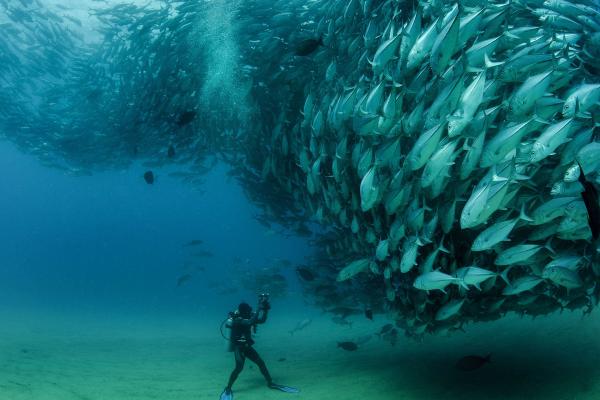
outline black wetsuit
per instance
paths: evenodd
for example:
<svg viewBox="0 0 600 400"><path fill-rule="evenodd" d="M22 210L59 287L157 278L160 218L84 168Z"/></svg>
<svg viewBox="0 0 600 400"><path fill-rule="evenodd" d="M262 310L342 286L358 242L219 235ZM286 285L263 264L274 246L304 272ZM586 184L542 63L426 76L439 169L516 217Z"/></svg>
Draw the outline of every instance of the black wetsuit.
<svg viewBox="0 0 600 400"><path fill-rule="evenodd" d="M228 322L231 330L230 341L230 345L231 349L234 353L236 365L230 376L227 388L230 390L233 384L244 367L245 359L247 358L254 362L259 368L266 380L268 385L272 385L272 379L267 368L265 363L253 347L254 341L251 336L252 334L251 330L255 325L264 323L267 318L267 311L263 310L259 310L259 312L252 313L250 319L244 319L238 315L231 318Z"/></svg>

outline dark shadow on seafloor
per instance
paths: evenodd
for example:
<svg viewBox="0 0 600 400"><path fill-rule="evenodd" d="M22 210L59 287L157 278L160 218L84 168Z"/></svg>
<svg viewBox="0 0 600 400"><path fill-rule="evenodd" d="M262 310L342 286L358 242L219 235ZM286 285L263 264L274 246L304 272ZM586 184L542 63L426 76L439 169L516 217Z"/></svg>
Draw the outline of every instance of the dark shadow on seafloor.
<svg viewBox="0 0 600 400"><path fill-rule="evenodd" d="M375 369L389 373L388 381L401 398L422 400L427 399L457 400L462 399L482 399L571 400L593 400L600 399L600 331L597 340L598 345L586 346L580 343L537 341L524 337L522 342L494 344L489 351L492 355L492 362L475 371L465 372L455 368L456 360L470 353L458 353L456 348L449 347L442 350L436 345L433 351L412 349L378 363L376 359L363 360L362 364L368 368L368 373L376 373ZM480 343L473 347L481 349Z"/></svg>

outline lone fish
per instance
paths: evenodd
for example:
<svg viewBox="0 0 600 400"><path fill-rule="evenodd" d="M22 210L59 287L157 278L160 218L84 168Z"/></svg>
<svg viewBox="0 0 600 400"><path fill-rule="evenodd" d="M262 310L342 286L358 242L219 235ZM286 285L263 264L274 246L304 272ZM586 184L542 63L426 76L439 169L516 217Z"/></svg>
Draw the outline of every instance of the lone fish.
<svg viewBox="0 0 600 400"><path fill-rule="evenodd" d="M181 286L191 279L193 277L189 274L185 274L185 275L180 276L177 281L177 287L179 287Z"/></svg>
<svg viewBox="0 0 600 400"><path fill-rule="evenodd" d="M300 41L297 45L295 49L295 54L299 56L307 56L313 53L319 46L323 45L322 36L317 39L311 38Z"/></svg>
<svg viewBox="0 0 600 400"><path fill-rule="evenodd" d="M315 278L314 274L308 268L304 267L298 267L296 270L298 274L303 280L308 281L313 281Z"/></svg>
<svg viewBox="0 0 600 400"><path fill-rule="evenodd" d="M358 345L356 343L348 341L344 342L338 342L337 347L344 349L342 350L351 351L355 351L358 349Z"/></svg>
<svg viewBox="0 0 600 400"><path fill-rule="evenodd" d="M197 113L194 111L186 111L181 114L180 115L177 121L177 126L182 127L188 124L193 121L196 116Z"/></svg>
<svg viewBox="0 0 600 400"><path fill-rule="evenodd" d="M146 183L149 184L153 184L155 180L154 173L151 171L146 171L143 176Z"/></svg>
<svg viewBox="0 0 600 400"><path fill-rule="evenodd" d="M476 355L472 355L466 356L460 359L456 364L456 368L462 371L473 371L478 369L482 367L487 363L491 362L491 353L483 357Z"/></svg>

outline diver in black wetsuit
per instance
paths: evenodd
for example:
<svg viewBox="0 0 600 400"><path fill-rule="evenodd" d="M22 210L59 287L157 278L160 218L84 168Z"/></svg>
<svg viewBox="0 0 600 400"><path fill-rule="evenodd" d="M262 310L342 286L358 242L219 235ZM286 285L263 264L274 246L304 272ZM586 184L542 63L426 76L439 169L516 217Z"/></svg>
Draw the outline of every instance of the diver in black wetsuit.
<svg viewBox="0 0 600 400"><path fill-rule="evenodd" d="M263 294L259 296L258 312L252 312L252 308L246 303L241 303L236 312L230 313L230 317L226 322L226 327L231 329L229 341L229 351L234 352L236 365L230 376L229 381L220 399L232 399L232 393L231 389L233 384L242 370L246 359L247 358L254 362L259 368L266 380L268 387L281 390L281 385L274 384L265 363L255 349L252 347L255 342L252 338L252 330L256 332L256 325L262 324L266 321L270 305L267 294Z"/></svg>

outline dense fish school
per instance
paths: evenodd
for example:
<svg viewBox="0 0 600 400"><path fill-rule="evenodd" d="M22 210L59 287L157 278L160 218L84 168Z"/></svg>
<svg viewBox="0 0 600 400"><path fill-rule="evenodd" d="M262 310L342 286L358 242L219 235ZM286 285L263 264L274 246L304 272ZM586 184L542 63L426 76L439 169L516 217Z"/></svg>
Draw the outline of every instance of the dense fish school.
<svg viewBox="0 0 600 400"><path fill-rule="evenodd" d="M228 163L250 199L264 209L263 221L276 222L300 234L307 234L310 220L321 224L313 238L317 251L309 266L302 266L303 285L316 304L327 310L348 309L348 316L366 308L387 313L410 337L451 332L469 322L498 319L510 311L535 317L567 308L590 311L600 298L598 230L598 203L589 194L600 181L600 10L597 0L423 1L416 2L363 0L285 1L156 1L142 7L126 4L92 11L91 22L84 24L69 9L45 6L38 1L0 0L0 134L51 166L79 174L102 168L121 168L140 158L148 168L174 162L187 169L177 174L189 182L202 183L202 175L218 160Z"/></svg>

